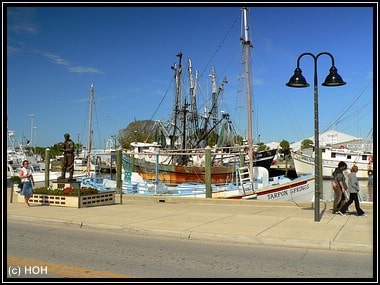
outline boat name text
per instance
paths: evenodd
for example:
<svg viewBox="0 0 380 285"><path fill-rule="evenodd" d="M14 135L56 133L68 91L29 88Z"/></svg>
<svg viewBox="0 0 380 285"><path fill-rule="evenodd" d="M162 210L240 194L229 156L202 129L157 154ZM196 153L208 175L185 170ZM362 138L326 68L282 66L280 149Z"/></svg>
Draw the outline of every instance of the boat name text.
<svg viewBox="0 0 380 285"><path fill-rule="evenodd" d="M277 192L268 194L268 200L274 199L285 196L289 195L288 191L289 189L288 189ZM290 195L291 194L297 193L309 189L309 184L305 184L305 185L298 186L294 188L290 189Z"/></svg>

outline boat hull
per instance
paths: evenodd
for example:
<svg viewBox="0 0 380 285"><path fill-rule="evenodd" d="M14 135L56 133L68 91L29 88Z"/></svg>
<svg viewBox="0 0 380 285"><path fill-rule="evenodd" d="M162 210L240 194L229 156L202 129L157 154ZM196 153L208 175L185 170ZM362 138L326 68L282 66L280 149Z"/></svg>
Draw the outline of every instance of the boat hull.
<svg viewBox="0 0 380 285"><path fill-rule="evenodd" d="M193 165L188 166L184 165L164 164L163 163L159 164L143 159L135 159L134 160L135 171L139 173L145 181L159 181L169 185L177 185L183 183L191 182L206 183L205 173L205 167ZM224 165L211 167L211 183L220 184L232 183L236 182L238 161L234 163L229 163ZM255 159L253 162L253 166L260 166L269 170L272 164L275 155L278 149L273 149L271 150L259 152L255 154Z"/></svg>
<svg viewBox="0 0 380 285"><path fill-rule="evenodd" d="M159 181L169 185L177 185L183 183L189 182L193 182L206 183L206 178L205 167L192 166L172 165L158 165L156 170L156 164L154 163L143 161L135 161L135 170L141 175L144 180L149 181ZM233 164L228 166L223 166L211 167L211 183L219 184L224 183L234 182L236 179L236 168Z"/></svg>
<svg viewBox="0 0 380 285"><path fill-rule="evenodd" d="M212 189L211 198L216 199L244 199L249 200L251 199L267 201L289 201L308 202L312 202L314 198L315 184L314 175L308 174L288 182L271 185L255 191L249 190L244 190L240 187L231 185L219 186L211 185ZM168 196L183 197L202 198L206 198L206 194L205 185L185 183L184 184L178 185L170 191L166 191ZM158 194L159 192L156 194L165 196L165 194Z"/></svg>
<svg viewBox="0 0 380 285"><path fill-rule="evenodd" d="M212 197L215 198L240 199L252 199L270 201L312 201L314 196L315 186L315 180L313 175L305 175L304 177L300 177L291 181L282 184L272 185L268 187L254 191L242 191L242 189L235 190L222 192L213 193Z"/></svg>

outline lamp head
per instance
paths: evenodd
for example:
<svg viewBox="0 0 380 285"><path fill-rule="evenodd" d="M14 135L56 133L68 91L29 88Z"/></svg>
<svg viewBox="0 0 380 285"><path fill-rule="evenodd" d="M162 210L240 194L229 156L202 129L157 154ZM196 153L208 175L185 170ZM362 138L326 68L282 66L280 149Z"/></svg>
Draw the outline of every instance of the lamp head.
<svg viewBox="0 0 380 285"><path fill-rule="evenodd" d="M308 87L309 85L306 81L306 80L302 74L302 70L298 67L297 67L294 72L294 75L290 78L288 84L287 82L286 86L291 87L301 88L304 87Z"/></svg>
<svg viewBox="0 0 380 285"><path fill-rule="evenodd" d="M326 86L341 86L346 84L341 77L337 72L337 70L334 65L330 68L330 72L329 74L326 78L323 84L321 85Z"/></svg>

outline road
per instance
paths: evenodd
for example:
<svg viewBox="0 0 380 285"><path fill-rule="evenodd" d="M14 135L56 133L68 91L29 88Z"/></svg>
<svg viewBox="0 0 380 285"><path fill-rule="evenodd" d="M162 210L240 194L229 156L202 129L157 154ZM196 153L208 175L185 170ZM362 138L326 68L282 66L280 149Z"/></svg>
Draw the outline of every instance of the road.
<svg viewBox="0 0 380 285"><path fill-rule="evenodd" d="M259 278L329 278L342 280L342 278L372 278L374 273L373 268L373 255L365 253L343 252L304 249L230 244L149 237L124 233L63 224L59 226L50 224L27 223L19 221L9 221L7 227L7 278L114 278L118 280L122 278L223 278L223 280L241 278L252 280Z"/></svg>

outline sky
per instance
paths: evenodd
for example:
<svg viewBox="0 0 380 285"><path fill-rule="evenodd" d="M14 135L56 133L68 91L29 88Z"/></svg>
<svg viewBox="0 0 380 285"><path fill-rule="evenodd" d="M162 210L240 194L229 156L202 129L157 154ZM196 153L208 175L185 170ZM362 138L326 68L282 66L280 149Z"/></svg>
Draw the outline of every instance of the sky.
<svg viewBox="0 0 380 285"><path fill-rule="evenodd" d="M168 121L172 113L174 98L173 71L170 67L178 63L177 53L183 52L183 87L188 86L187 59L191 58L193 70L199 73L198 100L206 106L211 93L210 68L215 68L218 87L226 76L219 111L229 113L236 130L243 135L247 135L246 96L242 91L241 28L241 5L227 7L216 4L186 7L182 4L167 6L148 6L144 3L131 5L103 6L99 4L76 6L37 4L29 6L2 3L6 25L3 29L3 77L3 118L7 118L3 130L13 130L19 143L30 139L32 146L48 147L63 141L65 133L69 133L74 141L87 145L89 114L90 86L94 83L94 100L92 116L93 146L103 148L110 139L135 120L155 120ZM269 142L286 140L291 143L314 136L314 67L317 67L319 131L334 130L367 139L373 139L374 87L373 75L377 24L374 20L374 6L346 6L339 4L335 6L302 4L277 6L271 3L250 7L248 21L250 27L249 34L253 46L250 50L251 56L253 127L254 142ZM299 56L307 51L315 56L324 51L333 55L335 66L347 85L337 87L321 86L332 64L330 56L320 55L315 62L312 56L300 57L300 66L310 88L290 88L285 85L293 74Z"/></svg>

